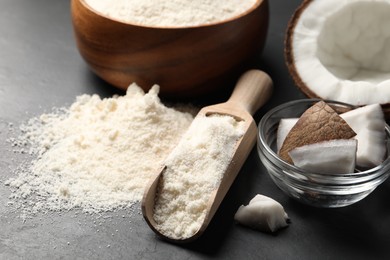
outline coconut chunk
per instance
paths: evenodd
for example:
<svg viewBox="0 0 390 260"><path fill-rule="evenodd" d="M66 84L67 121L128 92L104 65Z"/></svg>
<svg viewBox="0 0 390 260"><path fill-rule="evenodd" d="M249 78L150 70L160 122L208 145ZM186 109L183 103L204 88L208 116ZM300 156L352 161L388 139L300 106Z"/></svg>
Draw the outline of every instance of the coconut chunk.
<svg viewBox="0 0 390 260"><path fill-rule="evenodd" d="M356 166L362 168L369 168L374 167L383 162L386 154L386 140L385 125L386 123L384 114L379 104L373 104L354 109L354 110L340 114L340 115L356 133L355 139L358 140L357 145ZM277 138L277 151L279 152L281 144L283 144L284 140L288 133L297 122L299 118L288 118L284 119L281 119L278 127Z"/></svg>
<svg viewBox="0 0 390 260"><path fill-rule="evenodd" d="M323 101L319 101L304 112L288 134L287 135L279 152L279 157L289 163L293 163L288 153L295 148L305 145L336 139L349 139L355 136L356 134L346 122L328 105Z"/></svg>
<svg viewBox="0 0 390 260"><path fill-rule="evenodd" d="M273 199L263 195L258 194L251 200L247 206L241 205L235 214L234 219L239 223L243 225L260 231L267 232L274 232L282 228L287 227L290 221L287 214L284 210L283 206L278 202Z"/></svg>
<svg viewBox="0 0 390 260"><path fill-rule="evenodd" d="M288 68L297 86L309 97L334 100L360 106L377 103L382 104L386 111L390 109L390 0L305 0L291 18L287 32L285 50Z"/></svg>
<svg viewBox="0 0 390 260"><path fill-rule="evenodd" d="M355 109L340 115L351 127L357 134L355 138L358 140L357 157L357 165L360 167L367 168L374 167L382 163L386 154L386 141L385 124L386 124L383 112L379 104L374 104Z"/></svg>
<svg viewBox="0 0 390 260"><path fill-rule="evenodd" d="M355 172L354 171L356 161L357 141L356 139L336 139L307 145L295 148L289 152L289 154L295 166L307 171L317 173L338 173L342 174Z"/></svg>
<svg viewBox="0 0 390 260"><path fill-rule="evenodd" d="M278 125L277 134L276 144L277 146L277 152L279 152L282 145L287 135L298 120L298 118L284 118L286 119L281 119Z"/></svg>

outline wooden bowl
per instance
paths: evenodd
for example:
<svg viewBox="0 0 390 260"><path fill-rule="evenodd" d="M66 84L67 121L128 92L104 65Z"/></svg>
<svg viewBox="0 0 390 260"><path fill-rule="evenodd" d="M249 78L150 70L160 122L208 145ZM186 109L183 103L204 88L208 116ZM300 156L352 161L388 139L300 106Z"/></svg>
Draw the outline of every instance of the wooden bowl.
<svg viewBox="0 0 390 260"><path fill-rule="evenodd" d="M260 0L248 11L233 19L209 25L177 28L140 26L119 21L103 16L92 9L82 0L71 0L71 7L72 19L77 46L81 55L94 73L107 82L121 89L127 89L128 85L135 82L146 91L154 84L160 85L160 91L161 95L173 97L189 97L212 92L221 87L234 77L242 73L249 60L257 55L263 48L266 38L269 17L268 0Z"/></svg>

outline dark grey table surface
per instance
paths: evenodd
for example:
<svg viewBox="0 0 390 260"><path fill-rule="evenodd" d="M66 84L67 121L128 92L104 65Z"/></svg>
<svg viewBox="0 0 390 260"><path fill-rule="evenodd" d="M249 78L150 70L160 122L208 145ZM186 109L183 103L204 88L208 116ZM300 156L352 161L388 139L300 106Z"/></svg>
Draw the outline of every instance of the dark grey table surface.
<svg viewBox="0 0 390 260"><path fill-rule="evenodd" d="M16 126L33 116L41 114L54 106L59 107L71 104L77 95L97 93L104 97L120 92L100 80L91 73L77 51L74 41L70 19L69 0L0 0L0 259L285 259L390 259L390 180L384 183L364 200L348 207L336 209L322 209L305 206L287 197L273 184L259 160L254 148L248 159L205 234L194 243L185 245L174 245L161 240L149 229L138 210L133 214L123 211L101 216L91 216L69 212L40 214L24 222L17 217L17 212L8 211L7 203L10 192L3 182L12 175L12 171L22 159L20 154L14 154L6 140L10 137L9 124ZM270 74L275 84L275 91L271 101L254 116L257 121L269 109L286 101L304 97L294 86L284 63L283 43L287 22L300 0L270 0L271 18L267 43L257 66ZM250 230L234 223L233 216L239 205L247 203L258 192L276 199L284 206L292 221L289 227L273 235Z"/></svg>

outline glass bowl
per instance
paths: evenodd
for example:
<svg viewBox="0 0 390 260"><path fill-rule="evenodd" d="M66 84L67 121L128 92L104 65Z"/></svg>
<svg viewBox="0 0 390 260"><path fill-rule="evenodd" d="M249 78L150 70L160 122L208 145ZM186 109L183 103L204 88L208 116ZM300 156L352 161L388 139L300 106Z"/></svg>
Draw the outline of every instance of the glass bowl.
<svg viewBox="0 0 390 260"><path fill-rule="evenodd" d="M276 152L276 140L277 130L280 119L285 118L298 118L306 110L319 100L313 99L303 99L285 103L274 108L265 114L259 123L258 128L257 150L261 161L266 168L270 177L281 190L294 199L308 205L327 208L348 206L361 200L371 193L374 189L388 178L390 171L390 129L388 125L385 125L387 154L385 159L382 164L371 169L345 174L340 174L328 173L330 174L308 172L286 162L279 158ZM354 106L336 101L325 101L330 105L338 112L343 112L355 108Z"/></svg>

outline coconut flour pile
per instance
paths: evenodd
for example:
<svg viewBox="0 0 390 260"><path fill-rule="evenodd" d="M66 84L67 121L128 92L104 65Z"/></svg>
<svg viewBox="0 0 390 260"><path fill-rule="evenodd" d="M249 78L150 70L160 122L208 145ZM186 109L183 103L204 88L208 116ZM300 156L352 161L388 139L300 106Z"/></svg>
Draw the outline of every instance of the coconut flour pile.
<svg viewBox="0 0 390 260"><path fill-rule="evenodd" d="M163 0L86 0L84 1L93 9L111 18L127 22L149 26L168 26L173 27L194 26L204 24L208 24L223 21L239 15L250 9L256 2L256 0L195 0L171 0L169 1Z"/></svg>
<svg viewBox="0 0 390 260"><path fill-rule="evenodd" d="M158 194L155 205L154 216L157 225L157 229L166 236L176 239L183 239L188 238L195 234L200 228L206 216L208 206L210 197L219 185L232 158L238 141L244 135L244 121L236 121L232 116L212 115L210 116L200 116L196 117L192 124L179 143L165 161L166 168L163 173L161 181L158 188Z"/></svg>
<svg viewBox="0 0 390 260"><path fill-rule="evenodd" d="M150 177L158 171L161 163L177 143L181 136L193 120L193 115L163 106L158 97L158 86L154 86L146 95L138 86L134 84L129 87L126 95L103 99L96 95L82 95L68 108L61 109L50 114L43 114L38 118L34 118L21 128L23 133L18 139L12 140L15 146L28 142L31 146L29 153L35 158L32 162L22 165L17 171L17 176L5 182L12 189L11 200L14 204L18 204L28 213L78 208L86 212L104 211L129 207L140 200Z"/></svg>

